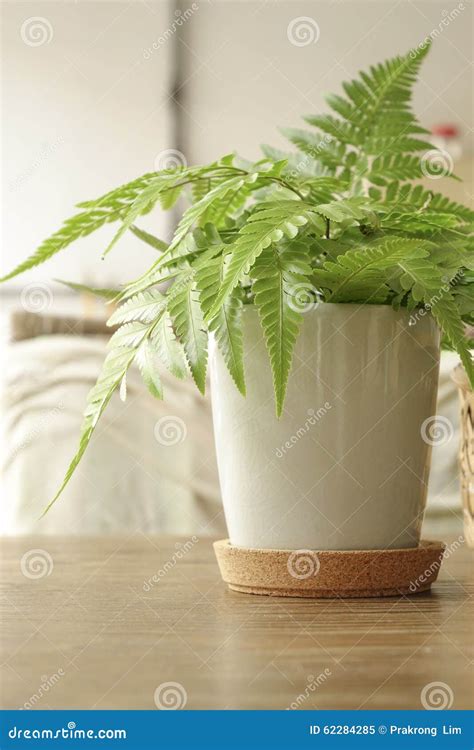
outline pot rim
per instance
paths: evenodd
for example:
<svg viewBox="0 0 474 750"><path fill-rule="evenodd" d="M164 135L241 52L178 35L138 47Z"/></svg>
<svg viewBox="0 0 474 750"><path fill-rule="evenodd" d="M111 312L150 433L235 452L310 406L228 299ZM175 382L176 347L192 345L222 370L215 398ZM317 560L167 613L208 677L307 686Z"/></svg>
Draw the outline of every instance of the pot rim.
<svg viewBox="0 0 474 750"><path fill-rule="evenodd" d="M322 301L315 304L316 305L306 311L302 311L301 314L305 316L309 313L313 313L325 308L330 309L336 309L347 308L353 310L357 308L362 309L371 309L374 311L384 312L388 311L394 315L406 315L410 318L416 312L417 308L413 311L409 311L406 307L400 307L397 311L389 304L350 303L338 303L322 302ZM252 310L254 313L258 311L254 302L243 304L242 309L243 311ZM432 317L428 310L423 317Z"/></svg>

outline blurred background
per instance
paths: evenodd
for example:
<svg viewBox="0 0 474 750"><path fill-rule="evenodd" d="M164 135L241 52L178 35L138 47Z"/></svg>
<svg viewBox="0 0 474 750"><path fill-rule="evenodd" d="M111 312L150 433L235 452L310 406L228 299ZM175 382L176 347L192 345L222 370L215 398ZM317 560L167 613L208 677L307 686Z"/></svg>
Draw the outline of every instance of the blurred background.
<svg viewBox="0 0 474 750"><path fill-rule="evenodd" d="M127 2L87 0L18 2L2 2L2 274L12 269L74 213L74 206L146 172L181 164L204 163L233 150L250 159L258 158L260 143L288 148L278 127L301 127L301 115L325 111L324 96L361 69L422 43L428 36L435 41L415 91L414 107L423 125L433 131L433 143L444 148L448 161L424 184L464 203L473 203L472 95L472 6L468 3L394 1L300 1L134 0ZM96 378L105 352L107 308L94 297L74 293L52 279L67 279L98 287L114 287L139 275L154 259L153 251L128 234L103 262L99 257L115 229L111 225L77 243L42 267L2 287L1 457L2 463L1 532L11 534L31 532L75 534L133 531L211 535L225 535L215 460L209 398L200 399L191 384L165 379L166 401L153 401L135 372L130 378L127 402L114 397L76 474L60 501L43 520L37 519L60 482L75 449L86 395ZM443 356L439 408L452 427L443 443L434 447L427 528L436 534L461 531L462 517L457 462L459 438L458 396L450 375L458 359L450 353ZM140 226L168 241L176 217L155 212L141 220ZM451 161L462 183L449 178ZM173 430L160 429L169 419Z"/></svg>

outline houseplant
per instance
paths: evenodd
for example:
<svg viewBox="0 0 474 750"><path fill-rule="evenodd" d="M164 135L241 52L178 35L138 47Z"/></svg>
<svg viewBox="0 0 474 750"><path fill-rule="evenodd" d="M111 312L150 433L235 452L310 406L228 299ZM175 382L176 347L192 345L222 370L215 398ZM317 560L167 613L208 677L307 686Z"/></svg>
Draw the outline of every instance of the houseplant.
<svg viewBox="0 0 474 750"><path fill-rule="evenodd" d="M230 155L204 167L179 167L145 175L98 198L79 204L80 210L3 281L39 265L75 241L109 223L121 223L104 255L129 231L157 250L158 257L146 274L117 290L94 290L120 303L108 322L117 327L100 377L89 395L78 451L53 502L68 482L87 447L96 425L116 388L125 398L127 369L136 362L152 395L162 397L157 361L181 378L190 372L199 390L204 394L208 359L208 337L211 333L217 446L225 506L232 541L242 545L322 548L416 546L429 462L429 442L422 439L435 405L439 325L448 345L456 348L472 383L474 379L472 360L462 325L473 315L473 265L468 232L472 211L414 183L429 170L432 147L410 109L411 92L428 44L376 66L344 86L344 95L327 98L333 114L305 118L312 129L285 131L298 152L289 155L264 146L264 158L254 164ZM184 197L190 199L169 245L135 225L158 204L168 210ZM299 461L292 437L310 432L303 417L319 426L312 450ZM326 498L311 496L312 488L332 465L342 468L325 490ZM285 488L258 482L258 473L269 467L285 476ZM382 437L377 426L399 400L407 405ZM336 329L347 339L342 349L333 345L318 363L318 355ZM310 503L301 515L294 511L290 520L281 518L286 502L292 509L300 496ZM395 479L401 475L389 460L397 454L407 470L405 480ZM359 484L369 494L353 503L348 492ZM313 358L311 370L304 372L291 362L296 352L299 364ZM348 454L366 438L364 432L374 436L361 453ZM266 404L272 384L276 409L270 414ZM329 540L331 527L338 532L347 524L342 536ZM278 450L290 460L282 472ZM366 508L356 524L350 520L360 507ZM289 382L292 409L284 405ZM353 476L362 463L362 479ZM278 519L279 532L268 533ZM228 398L230 379L236 390ZM262 408L261 423L253 417ZM350 388L360 375L358 390Z"/></svg>

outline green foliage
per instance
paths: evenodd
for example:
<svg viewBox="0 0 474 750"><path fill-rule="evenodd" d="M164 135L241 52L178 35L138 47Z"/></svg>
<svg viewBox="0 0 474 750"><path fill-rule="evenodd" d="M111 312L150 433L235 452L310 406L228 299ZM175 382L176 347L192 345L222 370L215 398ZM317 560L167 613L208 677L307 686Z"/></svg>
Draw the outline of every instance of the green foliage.
<svg viewBox="0 0 474 750"><path fill-rule="evenodd" d="M360 302L374 302L371 298L374 292L385 294L385 300L389 297L391 276L388 272L395 269L399 261L426 257L428 253L424 248L427 244L418 241L401 238L391 238L373 244L356 248L337 256L336 262L330 261L325 262L322 269L314 271L313 279L326 293L326 301L343 303Z"/></svg>
<svg viewBox="0 0 474 750"><path fill-rule="evenodd" d="M278 247L270 246L264 249L257 259L251 271L255 301L260 317L271 364L275 394L277 415L281 415L283 407L294 347L303 317L302 312L298 310L298 292L309 285L307 280L311 273L310 259L303 242L291 241Z"/></svg>
<svg viewBox="0 0 474 750"><path fill-rule="evenodd" d="M92 289L66 281L75 291L87 290L119 303L108 322L117 328L102 373L90 394L78 449L56 498L70 479L91 438L94 429L115 389L125 399L127 369L136 363L151 394L164 397L160 372L163 366L179 379L191 375L202 394L206 383L208 334L213 336L237 388L245 396L243 337L244 305L254 305L258 312L272 370L277 415L282 412L299 329L308 306L300 300L340 303L383 304L406 310L406 317L421 306L432 313L449 345L457 350L474 385L471 351L464 333L465 324L474 325L474 253L471 230L474 211L416 183L424 174L424 152L434 150L410 107L413 87L429 44L372 67L344 85L342 94L328 96L329 114L306 116L307 129L284 129L284 133L295 150L289 153L264 145L264 158L252 164L231 154L206 166L182 167L147 174L80 206L80 210L3 281L42 263L76 240L112 223L118 224L104 254L130 232L158 252L153 265L141 276L117 290ZM166 211L180 198L189 201L169 245L136 225L137 220L158 205Z"/></svg>
<svg viewBox="0 0 474 750"><path fill-rule="evenodd" d="M248 272L262 251L266 248L281 241L284 237L295 238L301 228L308 223L311 214L316 215L316 207L304 204L301 200L286 201L263 203L258 206L241 229L235 242L227 248L231 257L223 279L213 305L208 314L208 319L212 319L218 312L220 307L227 297Z"/></svg>
<svg viewBox="0 0 474 750"><path fill-rule="evenodd" d="M120 386L136 356L140 354L143 346L147 344L149 335L155 324L153 323L148 328L141 331L139 336L130 336L130 332L126 331L127 336L123 336L123 331L119 328L120 336L115 333L111 340L111 349L106 358L101 372L95 385L89 394L80 436L78 449L68 468L62 484L54 497L44 512L46 513L60 495L70 480L86 449L91 439L96 426L115 390Z"/></svg>
<svg viewBox="0 0 474 750"><path fill-rule="evenodd" d="M102 288L92 287L82 284L60 279L55 279L55 281L64 285L77 292L89 294L111 301L117 298L120 294L120 290L116 289Z"/></svg>
<svg viewBox="0 0 474 750"><path fill-rule="evenodd" d="M188 364L195 382L201 393L205 393L207 362L207 351L208 337L202 310L199 301L199 295L194 276L190 274L184 283L178 282L179 288L174 288L168 307L177 336L182 343Z"/></svg>
<svg viewBox="0 0 474 750"><path fill-rule="evenodd" d="M221 351L231 376L242 395L246 394L243 358L243 347L241 321L242 305L239 290L234 289L220 306L215 316L210 319L209 332L213 334ZM204 316L209 316L210 310L215 300L215 294L222 282L226 256L222 254L216 258L210 259L206 264L202 264L196 273L196 281L200 297L200 303Z"/></svg>
<svg viewBox="0 0 474 750"><path fill-rule="evenodd" d="M168 248L167 244L158 238L146 231L132 224L129 228L131 232L141 240L156 250L161 253L166 252Z"/></svg>
<svg viewBox="0 0 474 750"><path fill-rule="evenodd" d="M83 236L89 235L108 223L119 221L143 190L145 190L156 176L154 173L149 173L135 180L106 194L95 201L89 201L79 204L78 207L86 209L66 221L61 228L41 244L33 254L9 273L1 278L0 281L6 281L48 260L56 254Z"/></svg>

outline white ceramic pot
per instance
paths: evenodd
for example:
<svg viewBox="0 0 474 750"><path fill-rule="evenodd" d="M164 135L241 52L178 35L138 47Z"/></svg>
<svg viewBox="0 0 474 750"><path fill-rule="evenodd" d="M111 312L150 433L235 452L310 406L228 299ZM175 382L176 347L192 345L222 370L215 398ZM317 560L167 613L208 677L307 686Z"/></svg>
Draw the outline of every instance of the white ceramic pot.
<svg viewBox="0 0 474 750"><path fill-rule="evenodd" d="M306 313L296 347L283 416L277 420L275 413L271 371L256 309L251 306L244 307L243 318L247 398L242 397L233 384L215 342L211 342L211 390L219 475L230 542L235 545L252 548L329 550L406 548L418 545L427 489L431 452L429 427L435 414L439 358L439 330L428 314L414 322L406 310L395 312L390 306L322 304Z"/></svg>

